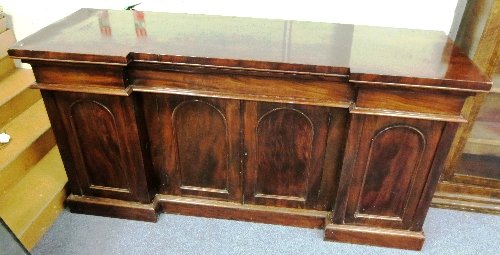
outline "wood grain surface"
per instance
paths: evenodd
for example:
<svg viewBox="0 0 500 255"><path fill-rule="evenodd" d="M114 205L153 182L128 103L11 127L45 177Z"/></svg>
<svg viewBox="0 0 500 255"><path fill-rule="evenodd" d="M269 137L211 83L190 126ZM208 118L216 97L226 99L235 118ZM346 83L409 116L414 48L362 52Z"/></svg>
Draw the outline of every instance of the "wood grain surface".
<svg viewBox="0 0 500 255"><path fill-rule="evenodd" d="M67 62L82 62L105 63L112 65L126 65L131 62L169 63L196 68L201 66L219 69L230 68L250 71L273 72L280 71L296 73L345 75L352 73L351 80L359 81L422 85L450 88L488 90L491 86L488 79L452 42L443 32L308 22L199 15L141 12L144 33L136 34L136 11L120 11L89 9L81 9L68 17L47 27L16 44L8 51L11 56L23 59L40 59Z"/></svg>
<svg viewBox="0 0 500 255"><path fill-rule="evenodd" d="M157 211L305 227L325 227L325 239L409 249L421 249L424 239L422 226L457 127L467 120L462 116L465 103L489 90L491 82L442 32L307 22L148 12L82 9L23 40L9 50L10 55L32 65L36 80L32 87L41 89L43 97L69 179L69 207L76 212L150 221L155 221Z"/></svg>

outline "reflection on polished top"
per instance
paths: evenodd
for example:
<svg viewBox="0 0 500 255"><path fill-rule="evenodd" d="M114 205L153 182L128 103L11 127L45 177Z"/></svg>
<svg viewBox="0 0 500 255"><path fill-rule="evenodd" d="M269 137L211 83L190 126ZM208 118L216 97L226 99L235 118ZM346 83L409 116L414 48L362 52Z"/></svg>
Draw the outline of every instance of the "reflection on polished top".
<svg viewBox="0 0 500 255"><path fill-rule="evenodd" d="M10 55L17 58L53 59L63 61L101 62L125 65L133 61L161 62L270 70L326 75L348 76L351 81L372 82L384 82L425 85L460 89L489 90L491 83L468 58L455 47L449 38L442 32L321 23L214 16L147 12L83 9L47 27L14 45L9 51Z"/></svg>

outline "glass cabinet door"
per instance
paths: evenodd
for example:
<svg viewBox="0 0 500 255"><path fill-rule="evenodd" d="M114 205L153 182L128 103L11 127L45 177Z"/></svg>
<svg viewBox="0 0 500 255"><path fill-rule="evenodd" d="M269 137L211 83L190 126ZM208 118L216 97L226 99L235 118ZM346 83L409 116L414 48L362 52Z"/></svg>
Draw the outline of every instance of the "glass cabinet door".
<svg viewBox="0 0 500 255"><path fill-rule="evenodd" d="M500 214L500 60L498 53L500 42L498 35L498 22L500 18L500 1L491 0L467 2L456 36L455 42L493 82L492 88L488 94L477 94L469 98L465 104L461 115L469 121L461 125L453 142L452 148L449 154L436 192L433 199L433 205L439 207L482 212Z"/></svg>
<svg viewBox="0 0 500 255"><path fill-rule="evenodd" d="M462 175L474 177L467 181L493 188L500 188L500 75L496 74L493 78L493 86L480 109L479 113L477 117L465 146L463 153L460 158L456 173Z"/></svg>

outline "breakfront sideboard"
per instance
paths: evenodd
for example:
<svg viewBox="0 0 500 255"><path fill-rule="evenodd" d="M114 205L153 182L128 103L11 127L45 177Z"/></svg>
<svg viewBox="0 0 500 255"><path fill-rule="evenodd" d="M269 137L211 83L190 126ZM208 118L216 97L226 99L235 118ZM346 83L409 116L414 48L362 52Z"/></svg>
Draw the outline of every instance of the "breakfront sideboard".
<svg viewBox="0 0 500 255"><path fill-rule="evenodd" d="M9 54L32 66L37 81L32 87L41 90L69 179L71 193L66 202L73 212L149 221L156 221L158 212L174 213L325 229L325 239L330 240L419 250L424 240L422 226L456 130L465 120L461 113L466 99L488 91L492 84L443 32L320 23L148 12L82 9L23 40L9 50Z"/></svg>

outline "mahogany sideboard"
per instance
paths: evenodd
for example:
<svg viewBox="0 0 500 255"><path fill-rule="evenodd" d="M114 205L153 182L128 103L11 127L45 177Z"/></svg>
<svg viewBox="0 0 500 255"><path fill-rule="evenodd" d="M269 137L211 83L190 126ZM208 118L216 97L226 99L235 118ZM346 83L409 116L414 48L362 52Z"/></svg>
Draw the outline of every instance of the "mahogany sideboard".
<svg viewBox="0 0 500 255"><path fill-rule="evenodd" d="M156 222L158 212L174 213L325 229L325 239L337 241L420 250L424 241L422 226L457 127L466 121L460 112L469 97L489 91L491 83L443 32L321 23L149 12L82 9L19 42L9 50L9 55L32 65L36 80L32 87L41 91L69 180L70 195L66 203L73 212Z"/></svg>

